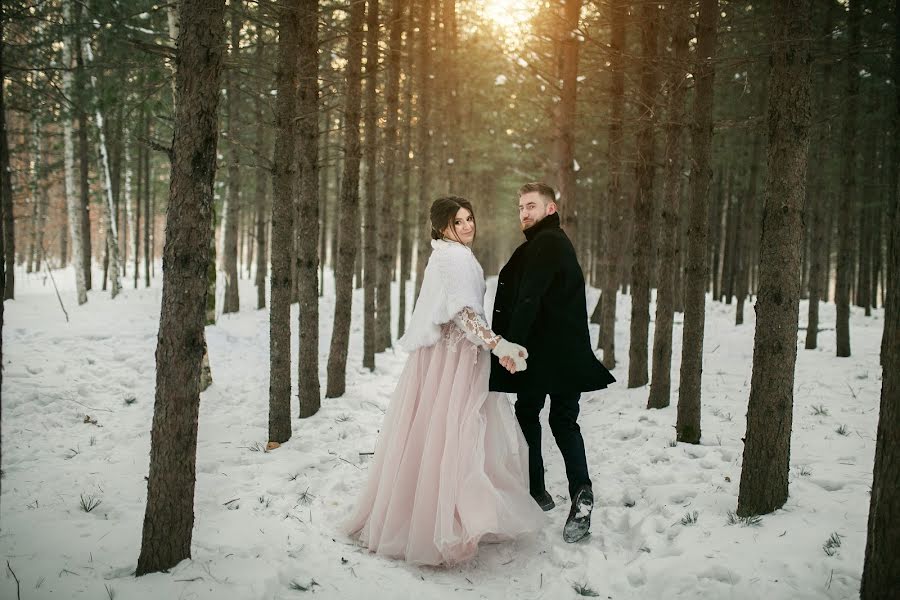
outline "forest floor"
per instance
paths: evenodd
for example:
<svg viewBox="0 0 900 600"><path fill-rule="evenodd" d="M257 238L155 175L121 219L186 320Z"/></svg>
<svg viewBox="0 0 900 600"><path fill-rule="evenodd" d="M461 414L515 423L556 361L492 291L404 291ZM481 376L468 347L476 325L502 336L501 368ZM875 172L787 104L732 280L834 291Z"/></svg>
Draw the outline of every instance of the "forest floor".
<svg viewBox="0 0 900 600"><path fill-rule="evenodd" d="M736 509L752 362L755 313L748 303L745 325L734 326L734 306L707 302L701 445L674 444L682 317L676 314L672 407L646 411L648 388L626 389L630 298L620 297L618 308L616 385L583 396L581 421L596 498L591 537L569 545L560 536L568 510L563 463L542 414L548 487L558 503L544 532L512 543L483 545L473 562L450 568L421 568L370 554L339 532L364 481L383 414L406 357L401 351L379 354L374 373L362 369L362 290L356 291L345 397L325 400L317 416L293 422L293 439L266 453L268 386L268 312L256 310L252 280L240 281L242 309L206 329L215 384L201 396L192 558L163 573L134 578L144 515L155 380L155 353L162 278L149 289L127 289L115 300L97 290L81 308L74 303L72 270L55 272L71 320L67 324L47 275L16 272L16 299L5 303L2 405L2 493L0 497L0 553L4 562L0 598L46 599L286 599L306 596L347 599L398 598L576 598L579 594L604 598L812 599L857 597L864 553L881 379L879 356L884 311L867 318L855 307L851 316L852 358L835 358L834 305L822 305L820 349L803 350L803 329L798 336L789 498L785 507L755 523L730 523L729 514ZM334 303L330 279L321 303L320 376L323 391ZM805 327L806 302L801 303L801 328Z"/></svg>

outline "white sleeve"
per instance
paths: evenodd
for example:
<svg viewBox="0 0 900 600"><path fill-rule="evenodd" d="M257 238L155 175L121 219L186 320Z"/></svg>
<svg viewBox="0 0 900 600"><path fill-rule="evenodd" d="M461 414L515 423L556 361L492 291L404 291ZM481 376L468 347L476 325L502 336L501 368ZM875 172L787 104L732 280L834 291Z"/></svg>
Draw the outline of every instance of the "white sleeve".
<svg viewBox="0 0 900 600"><path fill-rule="evenodd" d="M493 332L485 321L475 310L470 307L465 307L453 317L453 321L460 329L466 333L470 340L483 346L489 348L493 347L502 338Z"/></svg>
<svg viewBox="0 0 900 600"><path fill-rule="evenodd" d="M436 310L432 320L436 324L441 324L453 321L457 314L467 307L477 314L483 314L484 294L484 280L476 261L470 250L461 246L445 249L433 255L437 275L440 279L444 294L442 301L437 303Z"/></svg>

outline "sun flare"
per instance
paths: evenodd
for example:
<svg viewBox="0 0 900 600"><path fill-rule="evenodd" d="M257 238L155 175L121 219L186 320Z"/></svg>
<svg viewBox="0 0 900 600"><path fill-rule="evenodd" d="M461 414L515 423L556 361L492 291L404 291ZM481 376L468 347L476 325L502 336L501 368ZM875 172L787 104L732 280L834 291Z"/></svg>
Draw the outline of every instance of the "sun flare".
<svg viewBox="0 0 900 600"><path fill-rule="evenodd" d="M540 0L483 0L479 5L481 17L493 23L507 35L517 35L525 32L529 26L529 22L538 10L541 3Z"/></svg>

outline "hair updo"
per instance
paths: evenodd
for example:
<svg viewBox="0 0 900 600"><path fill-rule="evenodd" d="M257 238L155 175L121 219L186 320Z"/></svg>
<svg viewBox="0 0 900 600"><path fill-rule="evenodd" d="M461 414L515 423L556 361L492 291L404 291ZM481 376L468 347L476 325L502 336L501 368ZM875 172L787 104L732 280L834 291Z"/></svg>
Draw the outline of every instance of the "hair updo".
<svg viewBox="0 0 900 600"><path fill-rule="evenodd" d="M431 230L431 236L435 241L443 238L443 232L448 226L452 228L457 214L460 208L464 208L469 211L474 220L474 211L470 201L458 196L450 195L439 198L433 202L430 210Z"/></svg>

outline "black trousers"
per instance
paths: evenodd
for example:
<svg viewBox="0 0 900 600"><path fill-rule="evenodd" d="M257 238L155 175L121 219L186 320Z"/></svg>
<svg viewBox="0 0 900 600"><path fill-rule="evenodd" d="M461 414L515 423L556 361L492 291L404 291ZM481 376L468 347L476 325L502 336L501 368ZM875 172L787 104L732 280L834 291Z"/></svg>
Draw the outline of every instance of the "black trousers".
<svg viewBox="0 0 900 600"><path fill-rule="evenodd" d="M564 460L569 486L570 498L574 499L575 494L582 485L591 485L587 467L584 443L577 420L579 409L580 393L550 394L550 404L549 425ZM518 393L515 405L516 416L529 448L529 468L530 490L533 495L545 491L544 468L541 447L541 429L539 414L543 407L547 394L541 393Z"/></svg>

